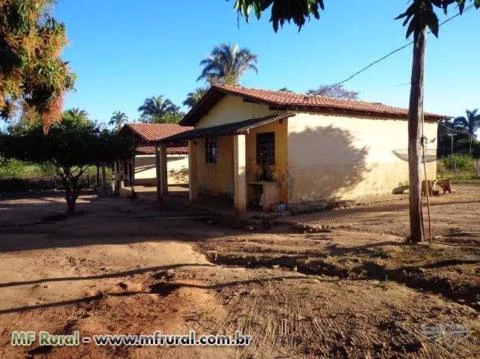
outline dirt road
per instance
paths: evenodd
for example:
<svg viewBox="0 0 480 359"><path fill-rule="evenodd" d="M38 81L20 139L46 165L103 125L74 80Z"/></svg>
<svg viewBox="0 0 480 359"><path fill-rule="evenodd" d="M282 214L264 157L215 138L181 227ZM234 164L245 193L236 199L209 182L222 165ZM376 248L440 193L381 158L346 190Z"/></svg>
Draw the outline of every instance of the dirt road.
<svg viewBox="0 0 480 359"><path fill-rule="evenodd" d="M102 199L83 197L78 216L63 220L59 215L64 205L60 197L0 201L0 357L5 358L143 358L148 357L185 358L375 358L379 357L452 358L480 358L480 315L470 301L449 297L443 293L391 279L374 278L354 268L375 264L393 270L416 263L415 254L405 256L409 249L401 244L403 237L386 222L382 231L370 230L370 226L353 228L352 222L363 224L360 213L351 223L339 218L337 224L344 227L323 233L299 233L288 226L279 226L264 232L248 233L219 225L211 225L198 213L159 207L153 203L116 198ZM151 334L157 330L170 334L186 334L192 329L201 334L232 334L238 330L253 337L253 344L247 348L161 347L98 347L92 344L85 344L75 348L46 346L14 347L10 345L11 331L16 330L44 330L58 334L68 334L78 330L84 335L105 334ZM474 270L470 280L478 278L475 247L442 242L417 253L423 253L422 260L451 258L453 247L473 262L441 267L445 273L466 281L464 273ZM443 198L443 211L457 211L459 218L467 215ZM325 220L309 216L296 218L312 226ZM462 233L475 232L477 223L462 226ZM369 205L371 212L386 203L382 202ZM453 324L467 333L451 333ZM346 209L325 215L341 217ZM404 216L403 210L393 210L399 217ZM353 270L357 276L342 275ZM427 275L430 268L422 268Z"/></svg>

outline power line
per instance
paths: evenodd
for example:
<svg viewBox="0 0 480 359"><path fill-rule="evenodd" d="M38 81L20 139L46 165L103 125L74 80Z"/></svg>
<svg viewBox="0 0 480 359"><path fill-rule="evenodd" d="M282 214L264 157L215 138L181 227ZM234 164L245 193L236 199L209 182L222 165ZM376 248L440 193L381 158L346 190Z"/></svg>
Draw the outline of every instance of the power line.
<svg viewBox="0 0 480 359"><path fill-rule="evenodd" d="M339 82L332 85L324 90L324 93L340 85L342 85L356 77L369 69L374 66L395 54L408 47L414 44L414 41L410 41L410 42L392 51L362 68L356 72L345 79ZM460 12L448 18L444 21L439 24L439 28L445 24L451 21L461 15ZM471 4L464 9L463 13L465 13L472 9L475 5ZM433 32L429 29L428 34L430 34Z"/></svg>
<svg viewBox="0 0 480 359"><path fill-rule="evenodd" d="M472 134L470 134L470 133L455 129L451 127L447 126L444 124L440 122L437 124L447 129L452 132L454 132L465 135L470 136L472 136Z"/></svg>

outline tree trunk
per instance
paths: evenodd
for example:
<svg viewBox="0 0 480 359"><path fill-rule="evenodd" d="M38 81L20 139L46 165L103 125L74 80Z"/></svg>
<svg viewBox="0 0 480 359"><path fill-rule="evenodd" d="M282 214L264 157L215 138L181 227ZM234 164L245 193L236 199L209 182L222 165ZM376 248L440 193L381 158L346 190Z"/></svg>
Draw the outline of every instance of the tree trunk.
<svg viewBox="0 0 480 359"><path fill-rule="evenodd" d="M408 125L408 148L409 170L409 196L410 236L411 243L418 243L424 240L421 198L420 157L420 144L422 132L422 122L424 114L423 108L424 92L424 69L426 42L426 28L422 31L416 32L414 44L410 99Z"/></svg>
<svg viewBox="0 0 480 359"><path fill-rule="evenodd" d="M107 192L107 184L106 171L106 167L104 163L103 162L101 170L102 174L101 176L102 180L102 192L105 193Z"/></svg>
<svg viewBox="0 0 480 359"><path fill-rule="evenodd" d="M100 185L100 168L98 163L97 162L96 169L96 187L98 188Z"/></svg>
<svg viewBox="0 0 480 359"><path fill-rule="evenodd" d="M76 197L71 191L67 191L65 196L67 204L67 214L69 215L73 215L75 211Z"/></svg>

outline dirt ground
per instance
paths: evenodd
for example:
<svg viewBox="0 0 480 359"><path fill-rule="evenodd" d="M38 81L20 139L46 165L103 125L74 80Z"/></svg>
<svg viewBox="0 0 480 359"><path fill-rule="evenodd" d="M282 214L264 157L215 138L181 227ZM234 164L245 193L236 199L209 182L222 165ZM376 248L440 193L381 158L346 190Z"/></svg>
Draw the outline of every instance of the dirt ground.
<svg viewBox="0 0 480 359"><path fill-rule="evenodd" d="M199 213L147 201L83 196L76 216L66 219L61 215L65 206L60 196L1 200L0 208L0 358L327 358L480 358L480 228L479 219L480 186L455 186L455 194L432 199L434 243L412 246L403 244L408 231L407 200L403 195L373 198L344 209L285 218L271 227L250 232L214 223ZM186 334L193 329L199 334L233 334L238 330L253 337L249 347L158 347L96 346L92 343L74 347L33 346L15 347L10 345L12 330L48 331L57 334L69 334L77 330L84 336L99 334L153 334L157 329L167 334Z"/></svg>

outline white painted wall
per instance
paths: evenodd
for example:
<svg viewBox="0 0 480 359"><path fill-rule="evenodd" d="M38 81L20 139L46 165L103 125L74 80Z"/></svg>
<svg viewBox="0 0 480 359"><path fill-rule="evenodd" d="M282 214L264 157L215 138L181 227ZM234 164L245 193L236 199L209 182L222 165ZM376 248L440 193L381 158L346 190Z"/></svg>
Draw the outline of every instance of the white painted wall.
<svg viewBox="0 0 480 359"><path fill-rule="evenodd" d="M135 158L135 182L139 185L156 185L155 155L137 155ZM168 184L188 183L188 178L184 181L179 180L172 175L171 171L178 171L184 169L188 169L188 155L167 155L167 169L169 174L168 179Z"/></svg>
<svg viewBox="0 0 480 359"><path fill-rule="evenodd" d="M392 150L407 149L407 120L394 120L301 113L297 113L295 117L290 117L288 124L288 160L289 202L294 203L319 200L330 198L338 198L349 199L369 195L392 193L393 189L408 180L408 164L394 156ZM425 135L430 141L437 138L437 123L425 123ZM429 179L436 176L436 162L428 164ZM436 149L436 142L428 144L430 149Z"/></svg>

